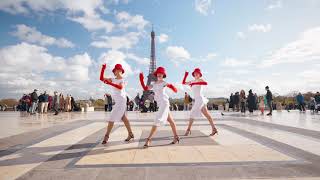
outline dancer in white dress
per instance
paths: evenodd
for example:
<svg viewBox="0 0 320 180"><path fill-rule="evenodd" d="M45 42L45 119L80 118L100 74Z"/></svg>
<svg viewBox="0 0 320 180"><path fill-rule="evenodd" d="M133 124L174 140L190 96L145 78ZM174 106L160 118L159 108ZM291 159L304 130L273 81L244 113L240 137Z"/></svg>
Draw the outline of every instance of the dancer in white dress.
<svg viewBox="0 0 320 180"><path fill-rule="evenodd" d="M212 133L209 135L212 136L218 133L218 132L213 122L213 119L208 111L207 107L208 99L204 97L202 93L202 89L204 85L207 85L207 82L206 82L201 78L202 76L201 70L197 67L193 72L192 74L195 79L192 81L186 82L187 77L189 72L185 72L185 75L182 84L191 86L192 92L193 90L194 99L194 103L191 110L190 114L190 118L188 127L185 133L185 137L192 133L191 132L191 127L194 121L194 119L204 117L201 115L204 115L208 120L212 128Z"/></svg>
<svg viewBox="0 0 320 180"><path fill-rule="evenodd" d="M122 76L124 72L124 70L121 65L122 64L116 64L113 70L112 69L113 74L114 72L115 78L104 78L104 72L106 68L106 64L103 64L102 67L100 75L100 80L106 84L107 84L113 87L113 91L112 96L115 102L115 106L114 106L112 111L111 112L110 119L107 120L108 122L107 130L103 140L102 144L106 144L109 138L110 133L113 127L115 122L123 121L128 132L128 137L124 140L127 142L134 138L129 121L126 115L126 103L127 99L126 96L125 87L124 89L125 84Z"/></svg>
<svg viewBox="0 0 320 180"><path fill-rule="evenodd" d="M176 94L177 90L172 84L169 84L162 79L166 78L166 73L164 68L159 66L153 75L157 77L157 81L151 85L150 86L146 86L144 82L144 78L143 73L140 73L140 81L141 85L145 91L148 90L153 89L153 90L155 94L155 99L157 102L158 107L159 105L159 109L156 113L156 114L152 128L148 137L145 143L144 148L145 148L149 147L151 140L152 137L156 131L157 127L163 125L165 125L167 121L168 121L172 129L172 131L174 135L174 139L171 144L179 143L180 139L177 133L176 126L174 121L170 113L169 106L170 106L168 98L169 98L165 91L166 86L167 87L171 89L172 89Z"/></svg>

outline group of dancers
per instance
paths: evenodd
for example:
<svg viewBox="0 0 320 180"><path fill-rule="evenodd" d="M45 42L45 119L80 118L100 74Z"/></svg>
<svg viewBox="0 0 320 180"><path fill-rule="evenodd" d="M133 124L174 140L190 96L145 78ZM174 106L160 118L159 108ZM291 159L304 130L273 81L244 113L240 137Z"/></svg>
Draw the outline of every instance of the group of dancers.
<svg viewBox="0 0 320 180"><path fill-rule="evenodd" d="M174 136L174 138L171 144L175 144L180 142L180 138L177 133L176 126L169 109L169 98L164 88L168 88L177 93L177 88L172 84L168 83L164 80L167 76L166 71L164 67L158 67L154 73L153 73L157 80L149 86L144 84L144 77L143 72L139 74L140 83L144 91L145 90L153 90L155 95L155 99L158 103L159 109L156 113L153 125L146 141L143 147L147 148L151 145L151 140L157 129L157 127L162 126L169 122ZM126 115L126 100L125 83L123 77L125 70L123 69L121 64L116 64L112 71L115 77L111 78L104 78L104 73L107 65L103 63L100 74L100 80L106 84L113 87L113 98L115 101L115 105L108 120L107 130L103 139L102 144L106 144L108 142L110 134L115 122L123 121L124 124L128 132L128 137L124 140L128 142L134 139L134 135L132 131L130 123ZM202 78L201 69L197 68L191 73L195 80L187 81L188 72L185 73L182 84L190 86L193 92L195 102L191 109L188 127L184 135L187 136L191 134L191 128L195 119L204 116L208 119L212 129L210 136L213 136L218 133L212 118L207 108L208 99L203 96L202 92L203 86L208 85Z"/></svg>

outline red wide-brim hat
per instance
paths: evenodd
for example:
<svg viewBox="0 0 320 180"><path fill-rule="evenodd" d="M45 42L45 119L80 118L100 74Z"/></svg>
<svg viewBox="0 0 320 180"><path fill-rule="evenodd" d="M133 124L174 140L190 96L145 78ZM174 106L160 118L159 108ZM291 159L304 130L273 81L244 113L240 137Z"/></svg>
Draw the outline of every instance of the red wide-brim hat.
<svg viewBox="0 0 320 180"><path fill-rule="evenodd" d="M193 78L195 75L193 74L198 73L199 73L201 78L202 76L202 74L200 69L199 68L195 68L192 74Z"/></svg>
<svg viewBox="0 0 320 180"><path fill-rule="evenodd" d="M121 70L123 74L125 72L121 64L116 64L112 71L114 74L116 70Z"/></svg>
<svg viewBox="0 0 320 180"><path fill-rule="evenodd" d="M160 74L158 73L163 74L163 77L166 78L166 72L165 68L161 67L158 67L154 73L153 72L154 76L157 76L157 74Z"/></svg>

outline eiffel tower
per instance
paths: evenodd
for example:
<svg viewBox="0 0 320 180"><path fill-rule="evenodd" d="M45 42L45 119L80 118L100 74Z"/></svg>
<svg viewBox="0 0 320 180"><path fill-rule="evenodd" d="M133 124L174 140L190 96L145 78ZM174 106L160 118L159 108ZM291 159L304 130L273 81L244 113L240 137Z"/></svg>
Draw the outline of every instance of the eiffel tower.
<svg viewBox="0 0 320 180"><path fill-rule="evenodd" d="M150 58L149 73L147 77L147 85L150 85L151 83L156 81L156 77L153 74L153 73L156 69L156 65L155 50L155 33L152 26L151 37L151 53ZM143 93L142 98L143 102L147 99L148 99L150 95L153 91L151 90L146 90L148 91L143 91Z"/></svg>

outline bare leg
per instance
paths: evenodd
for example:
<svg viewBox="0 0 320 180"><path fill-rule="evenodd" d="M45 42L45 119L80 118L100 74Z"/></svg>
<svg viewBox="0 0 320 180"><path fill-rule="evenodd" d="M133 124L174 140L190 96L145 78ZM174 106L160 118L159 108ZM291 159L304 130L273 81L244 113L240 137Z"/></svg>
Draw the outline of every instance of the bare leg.
<svg viewBox="0 0 320 180"><path fill-rule="evenodd" d="M203 114L208 120L212 128L212 133L209 135L213 135L217 133L217 130L213 122L213 119L209 113L206 107L203 107L201 110Z"/></svg>
<svg viewBox="0 0 320 180"><path fill-rule="evenodd" d="M114 122L109 122L107 126L107 131L104 137L104 139L102 143L102 144L106 144L109 138L109 136L114 125Z"/></svg>
<svg viewBox="0 0 320 180"><path fill-rule="evenodd" d="M167 120L169 123L171 127L172 131L174 135L174 139L172 143L170 144L176 144L174 143L178 142L178 144L180 139L177 133L176 126L174 121L170 113L169 112Z"/></svg>
<svg viewBox="0 0 320 180"><path fill-rule="evenodd" d="M184 135L187 136L190 134L191 134L191 128L194 121L194 119L190 118L189 121L188 127Z"/></svg>
<svg viewBox="0 0 320 180"><path fill-rule="evenodd" d="M173 133L175 137L178 136L175 123L170 113L169 112L167 120L169 123L171 127Z"/></svg>
<svg viewBox="0 0 320 180"><path fill-rule="evenodd" d="M144 148L148 148L150 144L152 136L153 136L157 129L157 126L153 125L150 132L148 137L145 143Z"/></svg>
<svg viewBox="0 0 320 180"><path fill-rule="evenodd" d="M128 132L128 134L132 133L132 131L130 123L126 115L123 115L122 120L123 121L126 128Z"/></svg>
<svg viewBox="0 0 320 180"><path fill-rule="evenodd" d="M128 132L128 136L125 140L125 141L129 141L134 138L134 135L133 135L130 123L126 115L123 115L122 120L123 121L126 128Z"/></svg>

